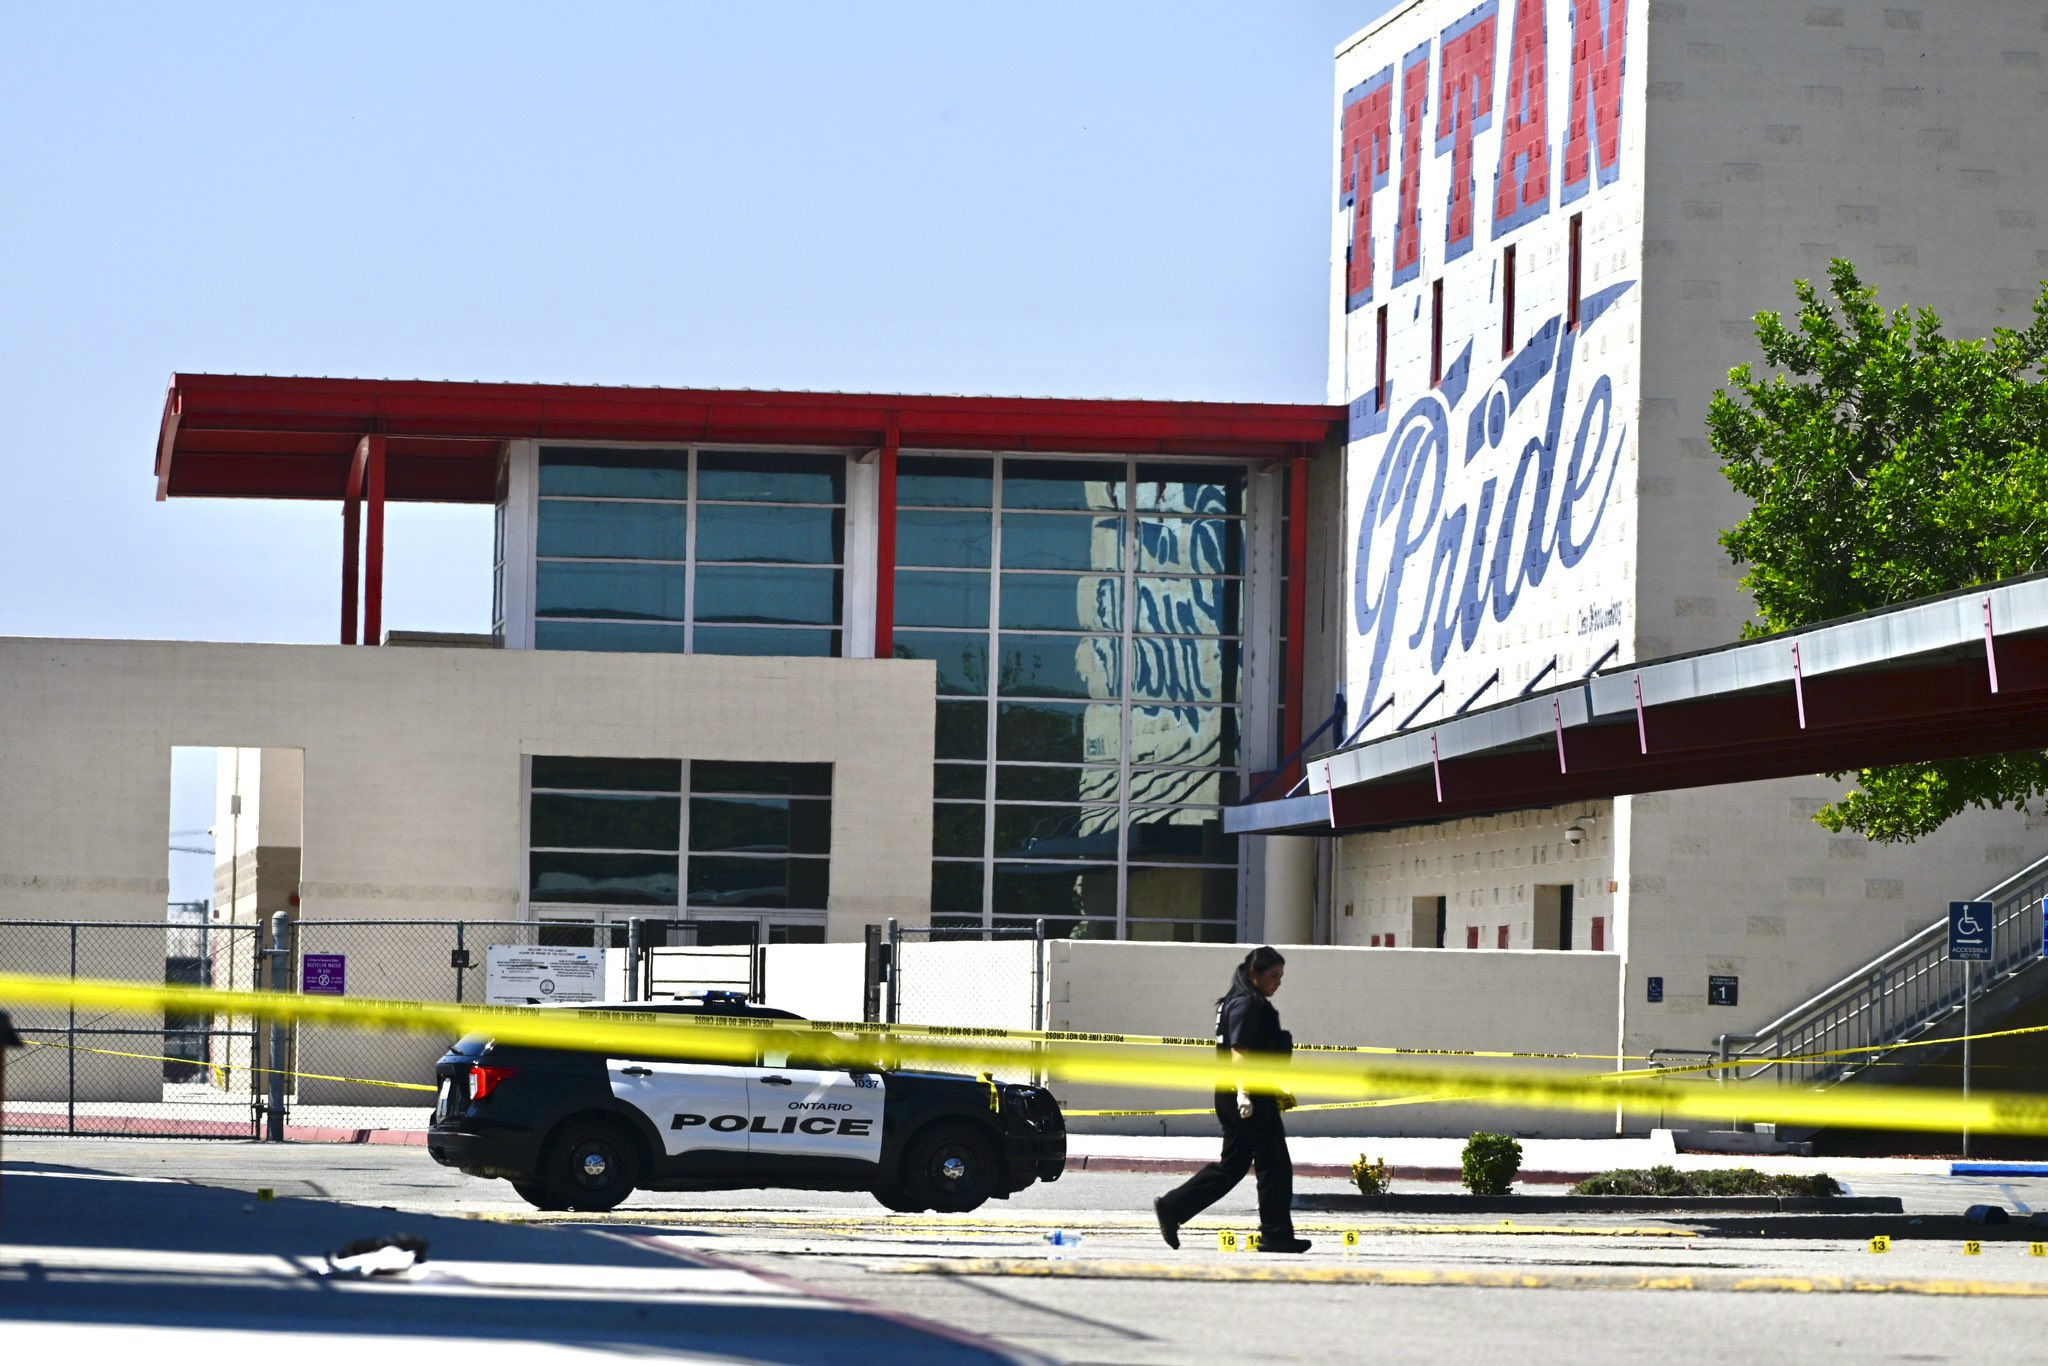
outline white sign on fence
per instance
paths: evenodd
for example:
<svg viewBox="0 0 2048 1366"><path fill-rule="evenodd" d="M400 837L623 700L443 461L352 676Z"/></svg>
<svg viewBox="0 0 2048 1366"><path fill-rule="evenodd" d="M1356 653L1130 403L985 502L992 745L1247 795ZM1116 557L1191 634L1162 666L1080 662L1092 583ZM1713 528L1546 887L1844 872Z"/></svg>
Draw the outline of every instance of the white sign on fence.
<svg viewBox="0 0 2048 1366"><path fill-rule="evenodd" d="M493 1005L517 1005L550 1002L589 1002L605 999L602 970L606 959L602 949L523 945L490 945L486 954L486 1003Z"/></svg>

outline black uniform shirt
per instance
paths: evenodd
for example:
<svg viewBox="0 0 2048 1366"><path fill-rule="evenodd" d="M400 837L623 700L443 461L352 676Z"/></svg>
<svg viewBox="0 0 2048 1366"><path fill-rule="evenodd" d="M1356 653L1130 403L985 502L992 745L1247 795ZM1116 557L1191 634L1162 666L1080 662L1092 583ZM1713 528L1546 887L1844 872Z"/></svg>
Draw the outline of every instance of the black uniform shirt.
<svg viewBox="0 0 2048 1366"><path fill-rule="evenodd" d="M1219 1054L1235 1049L1250 1053L1289 1054L1293 1046L1291 1033L1281 1027L1277 1011L1266 998L1255 992L1238 992L1225 997L1218 1005L1216 1028Z"/></svg>

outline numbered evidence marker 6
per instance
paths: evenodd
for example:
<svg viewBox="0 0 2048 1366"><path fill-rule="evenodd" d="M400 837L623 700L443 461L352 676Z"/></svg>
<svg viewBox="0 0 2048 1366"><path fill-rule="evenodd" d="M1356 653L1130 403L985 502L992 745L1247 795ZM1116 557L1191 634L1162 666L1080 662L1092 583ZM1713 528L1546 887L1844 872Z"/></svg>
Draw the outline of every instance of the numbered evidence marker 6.
<svg viewBox="0 0 2048 1366"><path fill-rule="evenodd" d="M1359 1232L1354 1229L1345 1229L1342 1234L1342 1246L1347 1250L1355 1249L1359 1244Z"/></svg>
<svg viewBox="0 0 2048 1366"><path fill-rule="evenodd" d="M1878 1235L1871 1238L1869 1246L1870 1253L1877 1254L1890 1252L1891 1240L1888 1235Z"/></svg>

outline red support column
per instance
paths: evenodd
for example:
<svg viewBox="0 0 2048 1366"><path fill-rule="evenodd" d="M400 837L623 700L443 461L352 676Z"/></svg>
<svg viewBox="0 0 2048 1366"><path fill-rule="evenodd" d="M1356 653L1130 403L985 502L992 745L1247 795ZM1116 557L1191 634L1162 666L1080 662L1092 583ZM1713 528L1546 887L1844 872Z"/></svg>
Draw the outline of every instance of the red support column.
<svg viewBox="0 0 2048 1366"><path fill-rule="evenodd" d="M898 423L892 417L878 459L876 584L874 638L874 653L877 658L893 657L894 586L897 526L897 466L899 431Z"/></svg>
<svg viewBox="0 0 2048 1366"><path fill-rule="evenodd" d="M1288 690L1281 741L1283 754L1292 754L1302 744L1305 697L1305 610L1307 574L1308 458L1298 455L1288 462L1289 532L1286 550L1288 582L1284 607L1287 636L1286 674ZM1298 760L1283 779L1290 789L1302 773Z"/></svg>
<svg viewBox="0 0 2048 1366"><path fill-rule="evenodd" d="M364 563L364 644L377 645L382 641L382 602L385 498L385 437L373 434L363 440L367 448L366 491L367 512Z"/></svg>
<svg viewBox="0 0 2048 1366"><path fill-rule="evenodd" d="M343 502L342 591L340 644L357 645L360 541L360 500L354 496L347 496Z"/></svg>

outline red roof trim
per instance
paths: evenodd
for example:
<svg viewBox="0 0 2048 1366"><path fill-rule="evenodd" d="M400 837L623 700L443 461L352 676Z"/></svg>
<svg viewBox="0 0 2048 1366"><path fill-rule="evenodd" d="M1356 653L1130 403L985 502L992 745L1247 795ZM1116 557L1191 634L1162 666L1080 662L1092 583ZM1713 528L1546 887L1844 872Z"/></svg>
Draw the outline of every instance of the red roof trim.
<svg viewBox="0 0 2048 1366"><path fill-rule="evenodd" d="M342 468L360 436L378 432L390 436L390 497L395 500L489 502L495 495L494 456L499 442L515 439L658 441L879 447L894 419L904 448L1285 458L1296 445L1317 446L1339 432L1346 410L1334 406L1119 400L706 390L179 374L172 377L158 444L158 497L341 498Z"/></svg>

